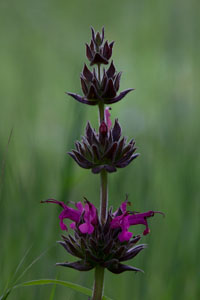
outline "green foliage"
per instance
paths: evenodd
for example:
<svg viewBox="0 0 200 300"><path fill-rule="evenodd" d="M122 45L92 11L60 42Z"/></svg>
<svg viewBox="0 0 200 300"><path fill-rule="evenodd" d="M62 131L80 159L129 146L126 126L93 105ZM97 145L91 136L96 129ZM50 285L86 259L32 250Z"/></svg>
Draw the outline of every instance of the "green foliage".
<svg viewBox="0 0 200 300"><path fill-rule="evenodd" d="M66 1L34 1L26 0L12 1L2 0L0 4L0 34L1 38L0 61L0 169L0 236L1 240L0 255L0 295L2 295L8 280L26 249L33 244L27 259L31 261L46 249L51 248L41 259L28 270L23 280L30 281L36 278L55 278L72 282L92 288L93 282L93 272L80 273L56 267L54 263L74 260L56 242L61 234L58 217L59 211L53 207L40 205L40 201L52 197L62 201L80 201L84 195L98 207L99 199L99 177L86 170L79 169L66 153L72 149L75 139L79 139L84 132L86 121L90 120L93 127L97 127L97 108L80 105L64 94L65 90L80 93L79 74L82 70L84 58L84 42L90 38L90 24L98 31L104 25L107 40L116 40L113 52L117 70L123 70L121 85L121 90L132 87L137 89L112 108L112 119L118 116L124 134L135 139L141 155L134 164L109 176L109 203L116 209L128 193L135 211L155 210L163 211L166 215L165 219L157 217L150 221L151 234L141 241L150 245L143 253L133 261L133 265L144 270L145 274L124 274L117 276L106 273L105 294L116 300L133 299L151 300L156 299L168 300L175 299L199 299L199 265L200 237L199 217L200 213L199 188L200 143L199 134L199 85L200 41L198 32L200 27L198 0L185 1L163 0L146 1L93 1L88 0ZM25 289L20 288L13 290L10 299L15 300L50 299L51 287L36 286ZM55 299L81 300L83 296L60 285L55 291ZM137 227L134 233L138 233L143 228ZM9 144L8 141L12 128L12 134Z"/></svg>

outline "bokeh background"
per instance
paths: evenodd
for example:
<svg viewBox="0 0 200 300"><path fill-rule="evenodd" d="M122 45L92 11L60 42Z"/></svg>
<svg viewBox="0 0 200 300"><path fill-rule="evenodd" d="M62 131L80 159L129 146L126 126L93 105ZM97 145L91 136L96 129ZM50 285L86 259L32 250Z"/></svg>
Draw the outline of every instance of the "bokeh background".
<svg viewBox="0 0 200 300"><path fill-rule="evenodd" d="M59 207L52 205L42 205L39 201L52 197L64 201L80 201L84 195L98 206L99 198L99 177L86 170L80 169L66 153L73 147L73 142L83 134L86 121L90 120L93 126L97 127L97 108L79 104L63 93L67 91L80 93L79 75L86 60L84 43L91 39L90 25L99 31L104 24L107 40L116 40L113 56L118 71L123 70L121 89L133 87L137 89L112 108L112 120L118 117L126 136L135 138L141 156L128 167L109 176L109 201L116 209L124 199L127 192L135 211L160 210L166 213L165 219L158 215L150 220L151 234L141 240L150 246L129 263L145 270L145 274L125 273L117 276L106 271L105 294L115 300L134 299L145 300L162 299L200 299L199 279L200 273L200 228L199 224L200 208L199 190L200 148L199 117L200 33L199 0L151 0L98 1L86 0L63 1L0 0L0 6L0 199L0 295L26 251L31 248L20 269L19 274L36 258L46 251L39 261L30 268L21 281L43 278L55 278L75 282L91 288L93 284L93 272L79 273L73 270L55 267L55 263L71 259L55 241L60 239L61 231L58 223ZM23 288L13 291L9 298L14 300L57 299L76 300L88 298L66 288L46 286L42 287ZM144 229L138 226L135 233Z"/></svg>

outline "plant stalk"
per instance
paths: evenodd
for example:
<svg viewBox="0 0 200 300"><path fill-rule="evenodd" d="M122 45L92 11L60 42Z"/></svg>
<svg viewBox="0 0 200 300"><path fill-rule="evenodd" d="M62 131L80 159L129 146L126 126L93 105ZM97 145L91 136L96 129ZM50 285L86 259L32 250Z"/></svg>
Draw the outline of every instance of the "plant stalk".
<svg viewBox="0 0 200 300"><path fill-rule="evenodd" d="M104 103L100 101L99 106L99 126L103 120L104 122ZM101 81L101 71L100 64L98 64L98 79L100 83Z"/></svg>
<svg viewBox="0 0 200 300"><path fill-rule="evenodd" d="M99 126L103 120L104 122L104 105L105 104L101 103L99 105Z"/></svg>
<svg viewBox="0 0 200 300"><path fill-rule="evenodd" d="M104 268L100 266L97 266L95 269L95 279L93 291L92 300L102 300L103 293L104 277Z"/></svg>
<svg viewBox="0 0 200 300"><path fill-rule="evenodd" d="M101 182L100 199L100 208L101 224L104 224L106 220L107 216L107 211L108 193L108 188L107 171L104 169L103 169L100 174L101 178Z"/></svg>

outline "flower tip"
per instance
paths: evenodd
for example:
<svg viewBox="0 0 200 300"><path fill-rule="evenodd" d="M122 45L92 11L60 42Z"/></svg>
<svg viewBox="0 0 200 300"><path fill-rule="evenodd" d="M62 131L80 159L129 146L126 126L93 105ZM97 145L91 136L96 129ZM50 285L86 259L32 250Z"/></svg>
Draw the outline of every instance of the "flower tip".
<svg viewBox="0 0 200 300"><path fill-rule="evenodd" d="M110 110L112 109L110 107L106 107L105 110L104 114L105 112L105 118L108 128L109 131L110 129L112 125L112 123L110 117L111 115L109 111Z"/></svg>
<svg viewBox="0 0 200 300"><path fill-rule="evenodd" d="M164 217L165 217L165 213L159 211L155 211L154 213L158 213L162 215Z"/></svg>
<svg viewBox="0 0 200 300"><path fill-rule="evenodd" d="M100 127L99 126L99 131L102 135L106 135L108 130L108 127L104 121L102 121Z"/></svg>
<svg viewBox="0 0 200 300"><path fill-rule="evenodd" d="M146 235L150 233L150 229L148 228L146 228L143 233L143 235Z"/></svg>
<svg viewBox="0 0 200 300"><path fill-rule="evenodd" d="M93 27L94 26L89 27L91 28L92 34L96 32L95 31Z"/></svg>

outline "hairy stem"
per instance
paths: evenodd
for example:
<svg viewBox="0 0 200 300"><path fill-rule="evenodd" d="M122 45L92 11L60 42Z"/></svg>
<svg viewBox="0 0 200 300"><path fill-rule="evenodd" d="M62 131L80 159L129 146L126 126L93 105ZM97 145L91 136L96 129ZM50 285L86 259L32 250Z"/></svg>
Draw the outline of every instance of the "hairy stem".
<svg viewBox="0 0 200 300"><path fill-rule="evenodd" d="M104 268L100 266L97 266L95 269L95 279L93 291L92 300L102 300L103 293L104 277Z"/></svg>

